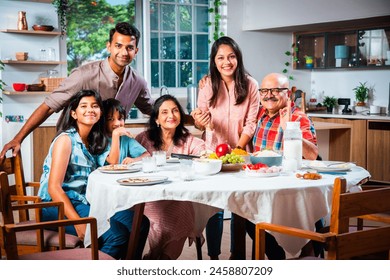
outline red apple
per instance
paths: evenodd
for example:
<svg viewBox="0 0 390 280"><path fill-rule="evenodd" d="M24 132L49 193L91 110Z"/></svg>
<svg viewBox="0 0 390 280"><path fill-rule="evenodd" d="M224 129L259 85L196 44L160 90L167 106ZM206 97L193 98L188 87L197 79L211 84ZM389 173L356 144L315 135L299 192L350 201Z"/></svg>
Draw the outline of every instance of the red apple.
<svg viewBox="0 0 390 280"><path fill-rule="evenodd" d="M231 152L231 148L229 144L225 143L221 144L219 144L216 148L215 152L218 157L224 156L225 155Z"/></svg>

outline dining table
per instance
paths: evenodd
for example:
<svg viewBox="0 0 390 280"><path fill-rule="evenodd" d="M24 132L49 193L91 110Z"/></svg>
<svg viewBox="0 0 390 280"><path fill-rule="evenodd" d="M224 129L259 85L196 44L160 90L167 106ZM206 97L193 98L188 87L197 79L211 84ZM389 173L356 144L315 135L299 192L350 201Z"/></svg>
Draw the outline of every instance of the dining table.
<svg viewBox="0 0 390 280"><path fill-rule="evenodd" d="M97 169L89 175L86 196L90 206L90 216L97 218L98 236L102 235L109 227L109 220L116 212L131 208L135 211L128 249L127 258L132 260L139 235L139 230L145 206L149 202L162 200L183 201L191 201L194 208L196 221L196 227L195 231L201 234L209 218L222 209L228 210L236 215L254 223L265 222L299 228L307 230L314 230L316 222L330 213L332 192L334 179L341 176L346 178L348 189L355 188L370 177L370 173L362 167L354 165L349 169L342 172L324 172L321 179L315 180L307 180L296 177L297 173L303 174L307 171L303 169L296 172L281 172L268 176L250 176L245 170L221 172L213 175L206 175L196 174L193 181L184 181L180 176L180 163L174 162L158 167L154 173L143 173L142 169L136 172L129 173L103 172ZM279 244L289 254L295 257L309 240L272 233ZM119 184L129 178L146 177L153 179L157 179L156 183L140 185L126 184ZM90 244L88 226L84 242L85 247ZM310 161L304 161L307 167Z"/></svg>

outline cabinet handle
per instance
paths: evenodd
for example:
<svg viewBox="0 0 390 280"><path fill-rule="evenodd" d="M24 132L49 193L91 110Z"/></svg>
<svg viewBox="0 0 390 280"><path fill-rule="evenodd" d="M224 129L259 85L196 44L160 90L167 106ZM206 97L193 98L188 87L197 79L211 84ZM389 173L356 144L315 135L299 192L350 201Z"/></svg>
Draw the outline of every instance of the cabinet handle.
<svg viewBox="0 0 390 280"><path fill-rule="evenodd" d="M368 127L369 130L383 130L390 131L390 122L369 122Z"/></svg>

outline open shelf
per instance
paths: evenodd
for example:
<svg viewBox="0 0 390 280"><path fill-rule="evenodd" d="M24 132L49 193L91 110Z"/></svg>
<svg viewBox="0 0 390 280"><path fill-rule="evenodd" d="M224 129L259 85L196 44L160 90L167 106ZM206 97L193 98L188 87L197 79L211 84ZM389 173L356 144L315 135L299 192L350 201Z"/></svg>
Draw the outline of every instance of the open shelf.
<svg viewBox="0 0 390 280"><path fill-rule="evenodd" d="M3 93L10 96L18 96L35 95L47 95L51 94L51 92L41 91L12 91L4 90Z"/></svg>
<svg viewBox="0 0 390 280"><path fill-rule="evenodd" d="M30 34L28 35L41 35L56 36L61 35L61 32L57 31L44 31L26 30L8 29L1 29L0 32L9 33Z"/></svg>
<svg viewBox="0 0 390 280"><path fill-rule="evenodd" d="M24 64L41 65L56 65L65 64L68 62L64 61L38 61L28 60L24 61L12 60L3 60L1 61L5 64Z"/></svg>

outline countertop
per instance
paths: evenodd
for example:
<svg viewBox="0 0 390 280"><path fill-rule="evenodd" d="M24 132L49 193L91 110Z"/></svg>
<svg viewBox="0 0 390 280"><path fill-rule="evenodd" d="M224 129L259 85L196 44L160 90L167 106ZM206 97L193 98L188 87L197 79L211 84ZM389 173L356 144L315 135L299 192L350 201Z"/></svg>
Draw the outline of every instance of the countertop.
<svg viewBox="0 0 390 280"><path fill-rule="evenodd" d="M349 119L353 119L372 120L377 120L390 121L390 116L383 114L379 115L359 114L337 114L322 112L324 113L310 113L309 111L308 116L313 117L330 118Z"/></svg>
<svg viewBox="0 0 390 280"><path fill-rule="evenodd" d="M357 114L330 114L325 112L321 113L310 113L309 111L308 115L311 117L332 118L354 119L373 120L377 120L390 121L390 116L384 115L385 114L379 115ZM140 117L142 118L132 119L126 119L125 123L128 124L147 124L147 123L149 119L148 118ZM45 127L56 126L57 120L57 118L50 118L44 122L41 126L41 127Z"/></svg>

